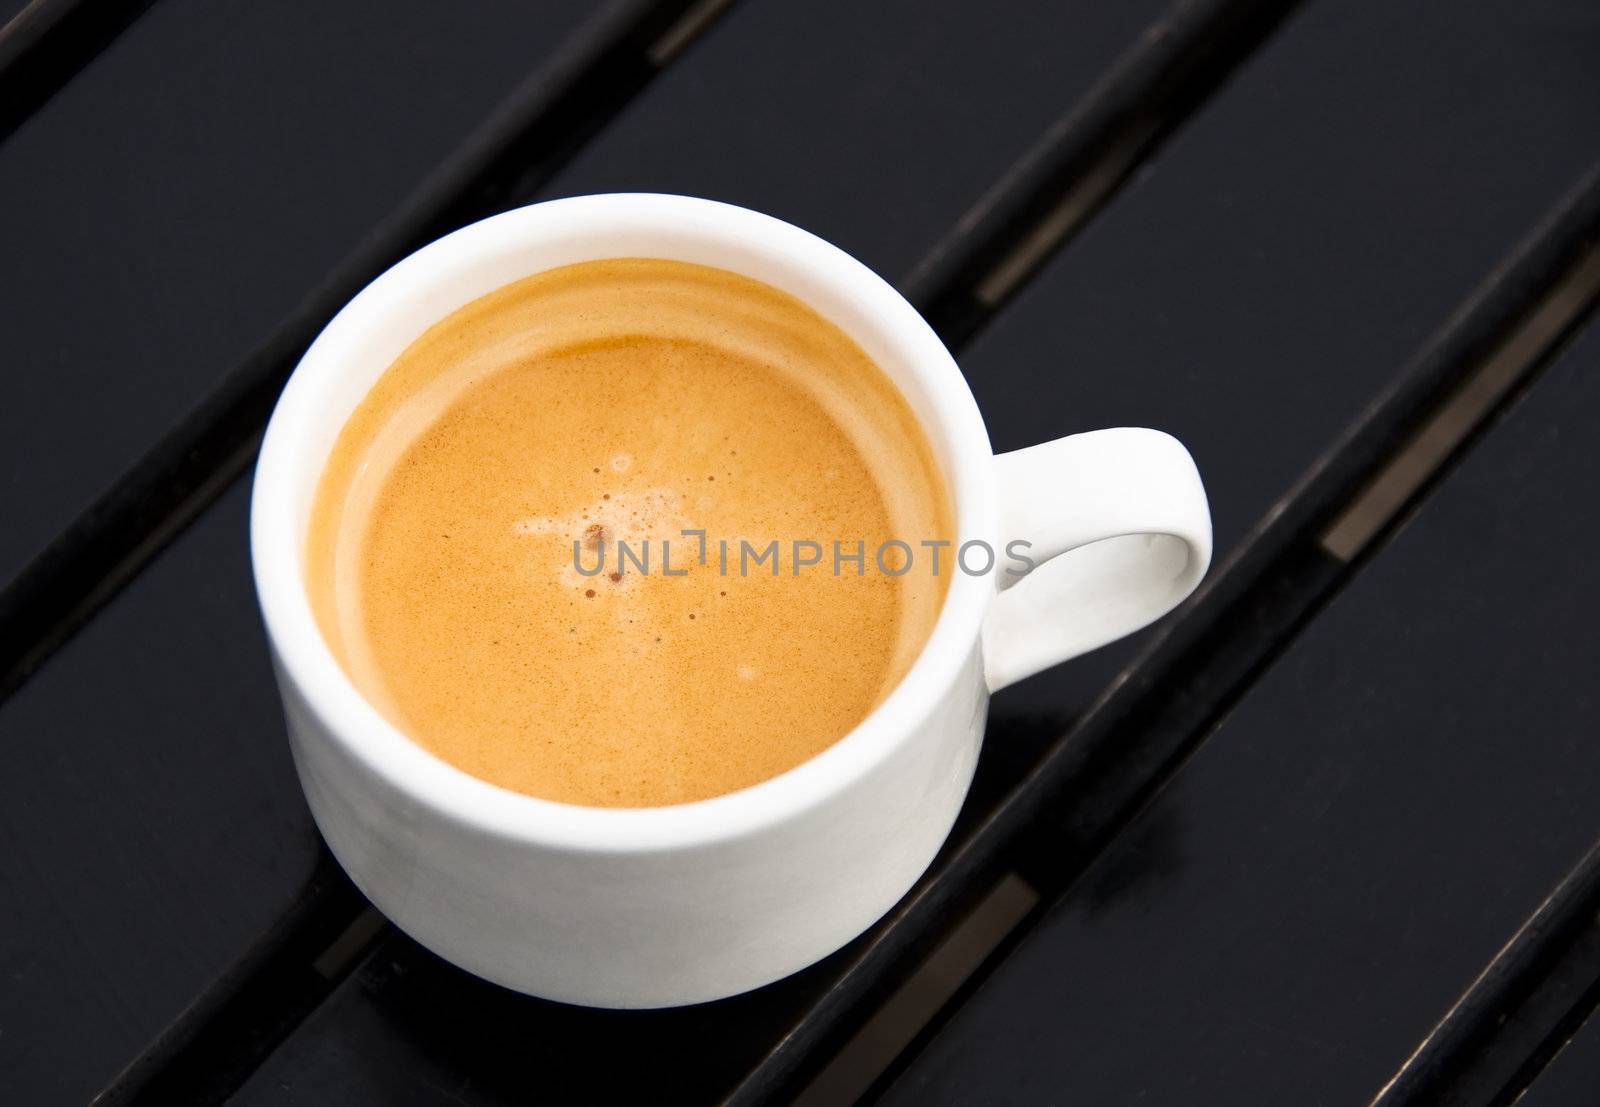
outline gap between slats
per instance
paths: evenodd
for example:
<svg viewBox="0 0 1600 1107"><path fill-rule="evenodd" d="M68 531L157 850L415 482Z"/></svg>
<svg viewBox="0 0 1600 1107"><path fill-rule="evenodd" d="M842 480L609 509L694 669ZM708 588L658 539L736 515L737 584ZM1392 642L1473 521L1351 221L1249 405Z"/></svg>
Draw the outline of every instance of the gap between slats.
<svg viewBox="0 0 1600 1107"><path fill-rule="evenodd" d="M222 1101L249 1073L254 1058L264 1054L314 1008L331 986L375 939L386 925L350 882L326 849L297 901L272 930L251 948L153 1043L92 1101L96 1107L133 1103L166 1104Z"/></svg>
<svg viewBox="0 0 1600 1107"><path fill-rule="evenodd" d="M154 0L33 0L0 29L0 142L4 142L19 126L154 4Z"/></svg>
<svg viewBox="0 0 1600 1107"><path fill-rule="evenodd" d="M1600 1004L1600 842L1596 843L1490 962L1372 1101L1370 1107L1496 1106L1513 1104L1543 1071Z"/></svg>

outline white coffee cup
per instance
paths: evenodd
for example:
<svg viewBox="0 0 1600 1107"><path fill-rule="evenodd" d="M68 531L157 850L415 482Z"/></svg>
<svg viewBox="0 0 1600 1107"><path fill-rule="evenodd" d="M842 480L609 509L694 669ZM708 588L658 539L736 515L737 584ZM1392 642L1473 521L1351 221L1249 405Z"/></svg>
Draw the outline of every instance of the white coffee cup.
<svg viewBox="0 0 1600 1107"><path fill-rule="evenodd" d="M1145 626L1191 593L1210 561L1208 502L1190 456L1174 438L1148 429L1099 430L995 457L973 397L950 354L910 304L865 266L821 239L771 217L712 201L664 195L613 194L552 201L507 212L457 231L402 260L350 301L306 353L285 389L265 435L254 484L250 535L255 575L301 782L319 828L354 882L401 929L448 960L487 979L527 993L579 1004L627 1008L687 1004L741 993L799 970L842 946L884 914L927 867L950 829L973 776L991 691ZM304 546L314 489L341 426L391 361L429 326L468 302L521 277L569 263L635 255L733 269L796 295L848 333L899 386L926 430L953 498L959 542L981 540L997 552L1022 539L1038 568L1020 580L999 568L975 576L956 568L932 637L898 688L848 735L803 764L753 787L690 804L648 809L587 808L528 797L468 775L409 740L360 695L333 656L315 623L304 583Z"/></svg>

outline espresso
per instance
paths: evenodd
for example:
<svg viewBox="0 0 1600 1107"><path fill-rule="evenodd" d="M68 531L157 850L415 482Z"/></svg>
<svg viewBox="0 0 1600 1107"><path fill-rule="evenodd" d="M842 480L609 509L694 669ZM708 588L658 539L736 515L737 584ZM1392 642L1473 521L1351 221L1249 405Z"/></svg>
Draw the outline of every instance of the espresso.
<svg viewBox="0 0 1600 1107"><path fill-rule="evenodd" d="M314 501L307 551L308 585L321 630L356 687L405 734L458 768L506 788L557 801L598 806L657 806L708 798L768 779L817 754L856 726L904 676L936 622L949 574L881 558L885 543L950 539L948 498L922 429L892 382L843 332L798 300L767 285L718 269L645 258L570 265L519 281L460 308L407 347L357 408L334 445Z"/></svg>

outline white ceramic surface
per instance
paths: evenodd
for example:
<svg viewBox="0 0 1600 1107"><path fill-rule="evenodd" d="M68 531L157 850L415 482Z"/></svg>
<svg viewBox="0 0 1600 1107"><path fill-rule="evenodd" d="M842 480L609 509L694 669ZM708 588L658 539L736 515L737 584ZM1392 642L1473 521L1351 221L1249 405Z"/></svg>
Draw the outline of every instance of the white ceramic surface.
<svg viewBox="0 0 1600 1107"><path fill-rule="evenodd" d="M255 575L300 778L319 828L354 881L395 924L447 959L494 982L556 1000L610 1007L662 1007L720 998L781 978L836 950L886 912L928 865L950 828L973 775L990 691L1141 627L1186 597L1206 571L1212 543L1204 490L1187 451L1168 435L1132 428L1081 434L995 458L972 395L948 352L913 308L872 271L828 243L771 217L711 201L662 195L618 194L553 201L508 212L457 231L403 260L355 297L308 350L283 393L263 443L253 491L251 538ZM704 801L655 809L593 809L535 799L481 781L434 757L390 725L351 685L317 629L302 581L304 541L316 481L342 424L380 374L426 328L465 303L520 277L568 263L626 255L677 259L736 270L797 295L849 333L897 383L925 426L954 498L959 541L1031 541L1039 567L1026 577L955 574L933 636L899 687L849 735L807 762L762 784Z"/></svg>

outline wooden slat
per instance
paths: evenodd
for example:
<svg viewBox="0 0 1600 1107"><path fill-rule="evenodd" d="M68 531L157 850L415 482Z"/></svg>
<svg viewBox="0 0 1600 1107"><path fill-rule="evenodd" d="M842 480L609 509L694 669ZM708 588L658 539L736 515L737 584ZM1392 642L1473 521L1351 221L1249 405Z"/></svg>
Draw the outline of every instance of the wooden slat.
<svg viewBox="0 0 1600 1107"><path fill-rule="evenodd" d="M1600 786L1600 702L1583 692L1600 639L1600 570L1592 557L1600 522L1576 503L1600 478L1589 430L1600 416L1600 326L1591 325L1500 427L1493 429L1389 547L1381 551L1222 723L1218 732L960 1010L883 1099L887 1103L1035 1102L1044 1089L1068 1089L1088 1102L1366 1103L1600 831L1593 795Z"/></svg>
<svg viewBox="0 0 1600 1107"><path fill-rule="evenodd" d="M58 702L75 710L72 758L92 763L103 745L144 753L143 734L164 734L166 755L157 768L171 783L160 796L179 811L149 806L134 763L122 791L83 787L36 814L25 841L52 844L51 866L105 875L92 851L80 858L60 828L90 820L129 857L166 859L123 886L116 917L101 915L89 880L54 891L55 910L80 920L69 932L48 923L56 914L42 911L19 934L17 948L33 980L60 993L62 1017L34 1032L27 1053L1 1057L22 1084L66 1080L76 1087L107 1079L103 1062L80 1059L90 1028L64 1020L69 1009L115 1022L95 1055L109 1061L176 1012L179 992L193 995L225 965L223 949L241 950L273 922L269 900L290 911L318 858L303 807L287 780L287 755L275 707L241 709L220 720L193 689L248 680L255 700L271 705L242 542L242 490L236 488L0 709L0 739L39 758L63 740L40 723ZM921 252L947 235L965 208L1136 40L1139 26L1162 6L1151 1L1101 10L1019 5L1002 20L957 4L941 10L908 3L880 23L858 23L856 6L755 5L727 17L543 195L621 187L681 189L741 200L817 227L848 197L860 215L827 230L879 264L912 266ZM706 155L772 100L783 88L837 74L850 78L824 96L785 105L785 122L805 143L756 143L734 156ZM239 611L175 602L157 606L185 637L169 647L150 638L148 614L162 578L186 579L198 569L226 581ZM794 999L736 1013L742 1047L684 1077L726 1086L775 1036ZM169 982L130 1016L116 1005L128 986L123 967L145 954L143 924L126 926L123 912L162 920L161 940L191 960L150 966ZM248 900L233 914L208 911L210 891L235 863L227 843L258 854L271 879L257 872ZM436 964L395 974L378 958L365 965L350 990L371 985L388 996L398 980L425 979L474 997L484 986ZM509 1007L544 1026L554 1050L590 1024L517 1000ZM215 773L211 761L242 748L273 763L260 782ZM101 695L135 648L146 651L136 702ZM480 1027L453 1039L440 1030L437 1063L449 1071L484 1040ZM964 66L963 113L929 91L933 76ZM25 866L8 873L6 896L38 896L46 878ZM237 837L221 839L198 831L215 805L234 813ZM1051 59L1017 63L1042 34L1071 45ZM717 1023L686 1024L671 1040L693 1053ZM852 188L813 200L819 176L848 176ZM876 61L908 47L898 77L886 80ZM30 772L0 776L0 789L33 790ZM956 186L934 181L954 155L962 164ZM1001 35L1000 44L972 54L978 32ZM395 1070L386 1076L415 1088L414 1074ZM3 1023L31 1016L20 1005ZM318 1019L339 1026L336 1008ZM905 39L914 14L919 34Z"/></svg>
<svg viewBox="0 0 1600 1107"><path fill-rule="evenodd" d="M597 7L579 0L527 6L486 3L447 6L338 0L296 17L262 3L170 0L153 8L0 147L0 328L7 336L6 371L0 378L0 503L0 594L66 528L266 339L336 265L362 243L509 92L553 62Z"/></svg>

